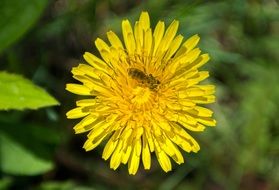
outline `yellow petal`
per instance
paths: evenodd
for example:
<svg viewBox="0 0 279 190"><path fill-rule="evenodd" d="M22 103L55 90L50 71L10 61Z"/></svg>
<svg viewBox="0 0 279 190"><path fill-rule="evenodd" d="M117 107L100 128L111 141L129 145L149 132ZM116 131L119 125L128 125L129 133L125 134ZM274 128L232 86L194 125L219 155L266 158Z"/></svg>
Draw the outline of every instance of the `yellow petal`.
<svg viewBox="0 0 279 190"><path fill-rule="evenodd" d="M142 148L141 138L137 139L135 139L135 144L134 145L136 153L137 156L140 157Z"/></svg>
<svg viewBox="0 0 279 190"><path fill-rule="evenodd" d="M196 125L197 121L195 117L190 116L189 114L185 114L183 111L181 114L178 114L179 116L178 120L176 121L183 124Z"/></svg>
<svg viewBox="0 0 279 190"><path fill-rule="evenodd" d="M188 63L188 64L193 62L193 61L197 59L201 52L202 51L198 48L196 48L194 49L189 52L184 56L182 57L180 62L183 64L184 63Z"/></svg>
<svg viewBox="0 0 279 190"><path fill-rule="evenodd" d="M167 138L166 137L165 146L164 144L164 149L165 153L172 157L174 161L178 164L184 163L184 159L181 153L177 147Z"/></svg>
<svg viewBox="0 0 279 190"><path fill-rule="evenodd" d="M95 105L97 100L95 99L82 99L84 100L80 100L76 101L76 105L82 107L91 106Z"/></svg>
<svg viewBox="0 0 279 190"><path fill-rule="evenodd" d="M176 57L178 57L188 52L194 48L198 43L200 38L199 37L197 34L193 36L186 40L186 43L185 41L179 50L178 50L175 56Z"/></svg>
<svg viewBox="0 0 279 190"><path fill-rule="evenodd" d="M197 118L197 119L199 122L208 126L216 126L216 120L211 118L203 117L199 117L201 118Z"/></svg>
<svg viewBox="0 0 279 190"><path fill-rule="evenodd" d="M205 126L199 123L194 124L184 123L183 122L183 127L184 127L189 130L194 131L204 131L205 127Z"/></svg>
<svg viewBox="0 0 279 190"><path fill-rule="evenodd" d="M164 151L159 152L155 151L156 153L157 158L160 165L165 172L168 172L172 170L172 168L171 163L169 158Z"/></svg>
<svg viewBox="0 0 279 190"><path fill-rule="evenodd" d="M214 93L215 93L215 85L195 85L197 86L193 86L199 88L203 90L204 90L206 95L210 95Z"/></svg>
<svg viewBox="0 0 279 190"><path fill-rule="evenodd" d="M147 31L145 30L149 29L150 25L150 21L148 12L143 11L140 16L139 21L139 22L141 25L143 29L143 30Z"/></svg>
<svg viewBox="0 0 279 190"><path fill-rule="evenodd" d="M86 64L79 64L78 67L74 68L73 67L72 73L75 75L87 75L93 78L98 79L99 79L99 75L97 75L101 72L96 71L96 69L91 66L90 66ZM75 70L80 72L79 73L75 72Z"/></svg>
<svg viewBox="0 0 279 190"><path fill-rule="evenodd" d="M147 55L149 55L151 53L152 43L152 32L150 28L147 30L146 31L144 37L145 37L144 40L144 50L145 50Z"/></svg>
<svg viewBox="0 0 279 190"><path fill-rule="evenodd" d="M129 174L134 175L135 175L139 167L139 164L140 158L141 157L137 156L137 151L135 146L132 151L132 153L130 159L128 163L128 168Z"/></svg>
<svg viewBox="0 0 279 190"><path fill-rule="evenodd" d="M94 55L90 53L86 52L83 56L86 61L92 66L97 69L105 73L110 74L110 70L111 71L105 62L98 58Z"/></svg>
<svg viewBox="0 0 279 190"><path fill-rule="evenodd" d="M116 147L118 143L118 140L113 140L115 139L111 138L110 139L106 144L102 154L102 158L106 160L110 157ZM116 134L115 132L114 135Z"/></svg>
<svg viewBox="0 0 279 190"><path fill-rule="evenodd" d="M79 69L77 68L79 67L73 67L71 71L72 74L75 75L84 75L85 73Z"/></svg>
<svg viewBox="0 0 279 190"><path fill-rule="evenodd" d="M106 63L109 63L109 59L110 60L108 56L110 52L110 48L109 47L102 39L98 38L95 40L95 44L97 48L100 53L101 57L102 55L103 61L104 59Z"/></svg>
<svg viewBox="0 0 279 190"><path fill-rule="evenodd" d="M188 152L191 151L196 152L200 150L199 143L198 145L197 141L184 130L180 130L179 132L179 136L177 136L177 139L181 141L180 142L182 146L181 146L184 150ZM188 148L190 145L190 149L185 149L182 147ZM183 138L180 138L181 137Z"/></svg>
<svg viewBox="0 0 279 190"><path fill-rule="evenodd" d="M76 125L75 124L74 129L76 134L85 132L91 130L93 127L92 123L97 120L97 115L93 115L91 114L89 115L82 120Z"/></svg>
<svg viewBox="0 0 279 190"><path fill-rule="evenodd" d="M189 68L196 69L197 69L202 66L209 61L210 58L208 54L203 54L199 56L193 63L188 66L188 70Z"/></svg>
<svg viewBox="0 0 279 190"><path fill-rule="evenodd" d="M115 150L112 155L110 162L110 168L114 169L115 171L118 168L121 163L122 153L121 151L123 143L120 140Z"/></svg>
<svg viewBox="0 0 279 190"><path fill-rule="evenodd" d="M107 36L109 41L113 47L115 47L117 49L123 49L123 47L122 43L118 37L113 31L109 31L108 33L107 31Z"/></svg>
<svg viewBox="0 0 279 190"><path fill-rule="evenodd" d="M153 34L154 42L153 54L154 56L157 51L159 44L160 44L164 34L165 26L164 22L160 21L159 21L156 26Z"/></svg>
<svg viewBox="0 0 279 190"><path fill-rule="evenodd" d="M199 48L195 48L189 52L182 55L176 58L169 64L167 69L168 69L179 72L179 70L186 72L193 68L190 67L190 64L192 67L192 64L191 63L197 59L198 59L199 55L201 51Z"/></svg>
<svg viewBox="0 0 279 190"><path fill-rule="evenodd" d="M164 57L165 60L169 60L174 54L180 46L181 42L182 44L183 37L182 35L178 35L178 37L177 35L173 41L172 41L168 50L165 56Z"/></svg>
<svg viewBox="0 0 279 190"><path fill-rule="evenodd" d="M197 116L204 117L212 117L213 111L212 111L209 109L203 107L197 106L195 108L188 111L187 112Z"/></svg>
<svg viewBox="0 0 279 190"><path fill-rule="evenodd" d="M108 133L104 132L100 134L99 137L100 138L94 139L88 138L88 140L84 143L83 147L86 151L90 151L97 147L103 140L107 135L109 135Z"/></svg>
<svg viewBox="0 0 279 190"><path fill-rule="evenodd" d="M187 80L188 83L188 87L192 86L199 83L200 82L204 80L209 77L209 72L207 71L201 71L199 72L195 75Z"/></svg>
<svg viewBox="0 0 279 190"><path fill-rule="evenodd" d="M76 108L75 108L67 112L66 115L68 119L75 119L83 117L89 114L89 112L85 112L82 107L78 107Z"/></svg>
<svg viewBox="0 0 279 190"><path fill-rule="evenodd" d="M136 22L134 27L135 37L137 52L138 54L142 53L141 51L143 47L143 31L142 27L139 22Z"/></svg>
<svg viewBox="0 0 279 190"><path fill-rule="evenodd" d="M102 85L102 81L99 79L92 78L85 75L75 75L72 77L79 81L83 83L83 85L89 88L92 88L94 84L101 85Z"/></svg>
<svg viewBox="0 0 279 190"><path fill-rule="evenodd" d="M198 104L207 104L214 103L215 101L215 96L213 95L209 95L207 96L203 96L193 97L189 97L190 100Z"/></svg>
<svg viewBox="0 0 279 190"><path fill-rule="evenodd" d="M179 24L179 22L175 20L174 20L167 29L165 34L157 50L156 55L159 56L164 53L166 52L166 51L169 47L176 34Z"/></svg>
<svg viewBox="0 0 279 190"><path fill-rule="evenodd" d="M143 136L143 145L142 156L142 160L144 167L144 169L150 169L151 165L151 156L147 140L144 134Z"/></svg>
<svg viewBox="0 0 279 190"><path fill-rule="evenodd" d="M124 164L128 164L127 163L131 155L132 150L132 146L130 145L129 145L126 150L127 151L123 152L122 160L120 161Z"/></svg>
<svg viewBox="0 0 279 190"><path fill-rule="evenodd" d="M197 34L195 35L194 35L187 40L183 45L185 48L186 46L187 51L185 52L188 52L194 48L198 43L200 39L200 38Z"/></svg>
<svg viewBox="0 0 279 190"><path fill-rule="evenodd" d="M122 31L125 45L129 54L133 54L135 50L136 47L135 40L132 29L130 22L127 20L123 20L122 23Z"/></svg>
<svg viewBox="0 0 279 190"><path fill-rule="evenodd" d="M67 90L75 94L82 95L91 95L90 91L92 91L89 88L83 85L75 84L68 83L66 86L66 90Z"/></svg>

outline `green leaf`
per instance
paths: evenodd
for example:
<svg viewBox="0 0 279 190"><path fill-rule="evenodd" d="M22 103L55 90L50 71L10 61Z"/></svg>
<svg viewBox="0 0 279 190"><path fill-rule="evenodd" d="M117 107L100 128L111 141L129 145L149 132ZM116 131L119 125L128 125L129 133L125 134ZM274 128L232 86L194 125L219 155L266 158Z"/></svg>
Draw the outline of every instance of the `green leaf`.
<svg viewBox="0 0 279 190"><path fill-rule="evenodd" d="M15 122L16 119L8 119L8 122L4 121L1 115L6 115L7 119L8 118L10 117L6 114L0 113L0 172L2 171L8 174L25 175L34 175L43 173L53 168L53 157L57 146L62 140L60 131L56 127L51 125L51 123L43 125L36 124L32 124L28 122L19 121ZM23 113L21 112L14 112L17 113Z"/></svg>
<svg viewBox="0 0 279 190"><path fill-rule="evenodd" d="M9 187L11 186L12 182L12 178L10 177L5 177L1 179L0 180L0 189L2 190L6 190L11 189Z"/></svg>
<svg viewBox="0 0 279 190"><path fill-rule="evenodd" d="M44 160L38 157L21 145L13 140L13 139L1 132L0 137L0 170L6 173L18 175L35 175L43 173L52 169L53 168L53 164L52 162L48 160Z"/></svg>
<svg viewBox="0 0 279 190"><path fill-rule="evenodd" d="M75 185L72 181L66 181L60 182L54 181L50 181L48 182L42 183L38 189L39 190L64 190L73 189Z"/></svg>
<svg viewBox="0 0 279 190"><path fill-rule="evenodd" d="M52 97L46 92L42 89L36 86L30 81L18 75L6 73L7 72L0 72L0 110L16 109L19 110L25 109L27 108L32 109L36 109L41 107L57 105L59 104L57 100L56 100Z"/></svg>
<svg viewBox="0 0 279 190"><path fill-rule="evenodd" d="M63 182L57 181L47 181L49 182L42 183L39 188L36 189L41 190L70 190L68 189L75 190L92 190L96 189L92 187L81 186L71 181L61 181Z"/></svg>
<svg viewBox="0 0 279 190"><path fill-rule="evenodd" d="M0 0L0 10L1 14L0 21L0 53L6 48L17 40L26 33L31 26L36 22L42 13L48 1L46 0L13 0L12 2L9 0Z"/></svg>

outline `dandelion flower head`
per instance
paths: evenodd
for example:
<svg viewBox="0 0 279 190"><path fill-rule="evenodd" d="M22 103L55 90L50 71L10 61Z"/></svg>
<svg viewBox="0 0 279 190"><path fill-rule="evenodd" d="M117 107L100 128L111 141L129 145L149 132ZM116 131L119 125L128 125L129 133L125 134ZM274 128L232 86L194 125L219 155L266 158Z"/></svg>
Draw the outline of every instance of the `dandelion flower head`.
<svg viewBox="0 0 279 190"><path fill-rule="evenodd" d="M195 47L199 41L199 36L195 35L183 42L183 35L176 35L179 24L175 19L165 30L165 23L159 20L153 32L150 26L150 20L147 12L142 12L138 21L132 26L128 20L122 20L123 43L117 35L111 31L107 32L108 43L98 38L94 42L100 54L100 58L88 52L83 56L87 63L82 63L72 69L73 77L81 83L77 84L66 84L66 90L79 95L87 96L86 99L76 101L77 107L67 112L67 118L72 119L82 118L82 120L74 126L75 133L87 133L87 139L83 147L87 151L94 150L101 142L106 142L101 158L106 160L110 159L110 167L115 170L122 164L128 164L129 174L136 174L142 161L144 169L150 169L152 153L154 153L162 169L167 172L172 169L171 159L178 164L185 163L181 150L188 152L197 152L200 148L198 142L187 132L191 131L198 132L205 130L205 126L215 126L216 122L212 117L213 112L209 109L201 106L215 102L215 86L199 84L210 75L208 71L198 71L209 59L209 54L201 54L201 50Z"/></svg>

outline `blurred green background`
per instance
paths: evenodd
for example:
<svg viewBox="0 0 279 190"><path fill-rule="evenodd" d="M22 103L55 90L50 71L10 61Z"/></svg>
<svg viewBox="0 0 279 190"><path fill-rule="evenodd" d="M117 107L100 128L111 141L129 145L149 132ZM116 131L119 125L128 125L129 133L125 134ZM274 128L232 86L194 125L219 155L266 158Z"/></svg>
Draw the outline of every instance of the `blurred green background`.
<svg viewBox="0 0 279 190"><path fill-rule="evenodd" d="M21 75L43 88L60 102L60 106L49 107L36 110L27 109L23 111L5 110L0 112L0 189L63 190L150 189L166 190L171 189L186 190L205 189L213 190L234 189L279 189L279 46L279 5L277 0L237 0L219 1L151 0L147 1L129 0L0 0L0 70ZM86 154L82 147L86 135L74 135L72 128L77 121L65 119L65 112L74 107L75 102L79 97L64 91L66 82L73 82L70 71L72 67L83 61L82 55L86 51L97 52L92 42L98 37L105 39L105 32L111 29L121 35L121 19L128 18L133 22L143 9L149 12L153 26L161 19L169 24L174 18L180 21L179 33L187 38L196 33L201 37L200 48L211 55L211 61L202 69L211 71L211 79L206 83L214 83L217 87L217 102L211 106L218 124L216 128L208 128L202 133L190 133L200 142L201 150L196 154L183 153L186 161L181 167L174 164L174 170L166 174L161 169L153 155L152 170L144 171L141 166L136 176L128 176L127 167L122 165L117 171L109 170L109 163L101 159L102 146ZM8 84L13 85L18 78L7 80L1 73L0 82L0 99L6 100L1 98ZM48 105L54 105L58 103L48 95ZM21 87L35 97L33 92L23 85ZM19 103L15 100L7 102L16 107ZM39 103L34 107L46 106Z"/></svg>

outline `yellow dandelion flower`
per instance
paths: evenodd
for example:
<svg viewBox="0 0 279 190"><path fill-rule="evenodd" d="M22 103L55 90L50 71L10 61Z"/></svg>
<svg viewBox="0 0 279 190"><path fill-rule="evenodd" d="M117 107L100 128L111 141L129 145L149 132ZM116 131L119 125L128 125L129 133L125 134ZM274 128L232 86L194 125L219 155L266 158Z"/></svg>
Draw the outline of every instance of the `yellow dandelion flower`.
<svg viewBox="0 0 279 190"><path fill-rule="evenodd" d="M212 117L213 111L198 105L213 103L215 99L215 85L200 85L199 83L210 75L205 71L197 70L209 60L209 54L201 54L201 50L196 47L200 36L194 35L182 43L183 35L176 35L178 28L179 22L174 20L165 31L165 23L160 20L152 33L148 12L142 12L139 19L135 24L133 29L128 20L122 20L122 28L124 45L115 33L111 31L107 32L109 44L100 39L96 39L95 44L100 53L101 59L87 51L83 56L88 64L82 63L72 69L73 77L81 84L67 84L66 89L71 92L80 95L90 97L76 102L77 107L66 113L68 119L84 118L74 127L75 133L81 133L88 132L88 138L83 147L87 151L92 150L102 142L107 140L102 156L106 160L110 158L110 167L115 170L121 163L128 164L129 174L136 174L141 160L145 169L151 169L151 153L154 152L162 169L167 172L172 169L170 157L178 164L184 163L184 159L179 149L189 152L197 152L200 148L198 142L185 131L203 131L206 126L215 126L216 122Z"/></svg>

